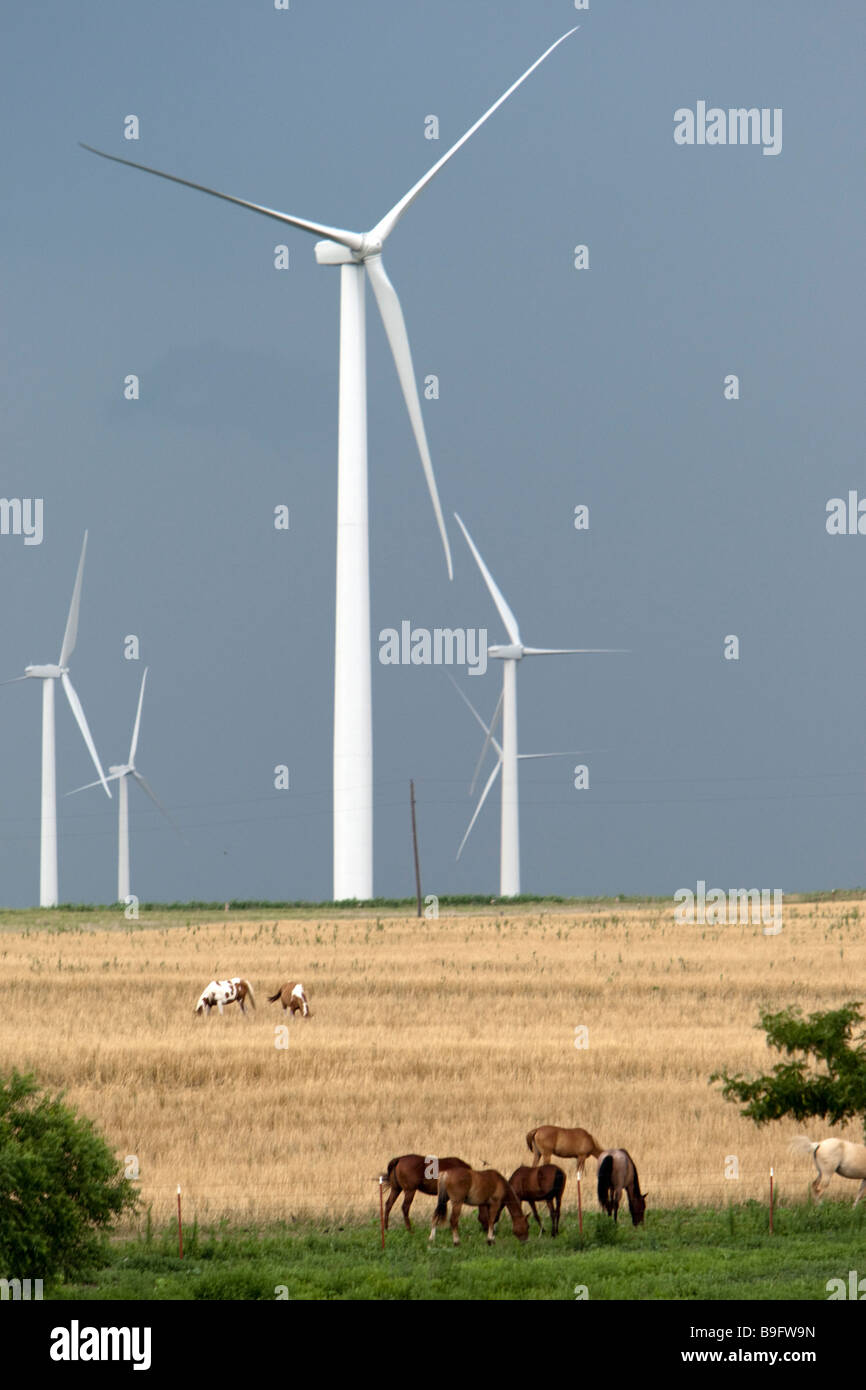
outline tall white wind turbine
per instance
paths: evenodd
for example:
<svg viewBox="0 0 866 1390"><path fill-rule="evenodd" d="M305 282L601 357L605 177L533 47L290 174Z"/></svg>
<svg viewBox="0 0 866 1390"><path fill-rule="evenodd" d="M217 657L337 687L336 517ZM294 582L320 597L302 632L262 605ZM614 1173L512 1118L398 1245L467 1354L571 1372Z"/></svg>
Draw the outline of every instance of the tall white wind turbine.
<svg viewBox="0 0 866 1390"><path fill-rule="evenodd" d="M30 665L25 668L25 674L3 684L34 678L41 679L43 700L42 715L41 845L40 856L40 907L52 907L58 904L57 817L56 792L55 701L54 682L59 679L99 776L99 783L110 798L111 794L78 696L69 677L68 662L76 644L81 592L88 533L85 532L81 554L59 658L56 665Z"/></svg>
<svg viewBox="0 0 866 1390"><path fill-rule="evenodd" d="M315 253L318 264L341 267L338 433L338 497L335 644L334 762L334 899L367 899L373 896L373 805L371 659L368 522L365 319L365 272L369 278L392 352L443 543L450 578L452 573L450 550L428 446L401 303L381 261L384 243L413 202L444 165L553 51L580 26L575 26L549 47L387 213L370 231L360 234L293 216L86 146L91 152L236 204L326 239L316 242Z"/></svg>
<svg viewBox="0 0 866 1390"><path fill-rule="evenodd" d="M500 897L518 896L520 892L518 773L518 754L516 676L518 663L526 656L603 653L618 651L623 649L545 649L525 646L522 642L516 618L495 582L461 518L455 515L505 627L510 640L509 644L488 646L488 656L503 661L503 690L489 728L463 695L486 734L482 760L491 742L498 755L498 761L485 786L459 851L458 856L501 769L502 779L500 871ZM502 719L502 741L501 746L492 735L501 711ZM556 754L527 756L561 756Z"/></svg>
<svg viewBox="0 0 866 1390"><path fill-rule="evenodd" d="M142 678L137 710L128 757L126 764L110 766L108 781L118 781L118 885L117 902L124 902L130 897L130 863L129 844L128 777L134 778L170 823L177 829L171 817L135 765L135 758L138 742L146 677L149 668L145 668ZM97 786L100 782L94 782L77 789L69 795Z"/></svg>

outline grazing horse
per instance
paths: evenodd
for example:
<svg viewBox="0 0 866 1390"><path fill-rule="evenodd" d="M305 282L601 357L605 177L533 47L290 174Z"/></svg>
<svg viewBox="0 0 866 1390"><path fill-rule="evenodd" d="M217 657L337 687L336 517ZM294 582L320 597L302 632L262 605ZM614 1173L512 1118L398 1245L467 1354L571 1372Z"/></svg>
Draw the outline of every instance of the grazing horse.
<svg viewBox="0 0 866 1390"><path fill-rule="evenodd" d="M449 1199L452 1205L450 1223L454 1246L459 1245L458 1225L463 1204L483 1208L487 1226L487 1246L494 1244L496 1222L504 1205L509 1211L515 1236L523 1243L528 1239L528 1221L512 1188L502 1174L492 1168L479 1171L461 1168L440 1172L438 1187L438 1199L434 1214L429 1240L434 1241L437 1226L444 1223Z"/></svg>
<svg viewBox="0 0 866 1390"><path fill-rule="evenodd" d="M574 1157L576 1161L578 1175L582 1176L586 1159L590 1156L598 1158L602 1150L590 1133L583 1128L564 1128L548 1125L539 1127L529 1132L526 1137L527 1146L533 1154L532 1168L538 1166L539 1158L544 1165L549 1164L552 1155L564 1158Z"/></svg>
<svg viewBox="0 0 866 1390"><path fill-rule="evenodd" d="M242 1013L246 1016L245 1001L247 997L254 1008L255 1000L253 990L249 981L238 976L229 980L211 981L202 992L194 1011L197 1016L203 1013L209 1017L212 1008L217 1007L221 1016L225 1005L234 1002L238 1002Z"/></svg>
<svg viewBox="0 0 866 1390"><path fill-rule="evenodd" d="M404 1195L402 1210L405 1228L412 1231L409 1211L417 1191L437 1197L439 1174L458 1168L469 1170L470 1165L455 1156L440 1158L415 1154L407 1154L390 1160L387 1166L387 1178L390 1190L384 1213L384 1224L387 1230L391 1209L402 1191ZM426 1174L431 1171L435 1176Z"/></svg>
<svg viewBox="0 0 866 1390"><path fill-rule="evenodd" d="M623 1148L604 1152L599 1156L597 1188L599 1202L605 1211L617 1221L622 1193L625 1189L633 1225L637 1226L643 1222L647 1193L641 1193L637 1171L633 1159Z"/></svg>
<svg viewBox="0 0 866 1390"><path fill-rule="evenodd" d="M551 1235L556 1238L559 1227L562 1198L566 1182L566 1174L558 1165L547 1164L537 1168L522 1166L514 1171L508 1181L519 1201L528 1203L539 1228L539 1235L543 1234L543 1226L536 1207L536 1202L546 1201L552 1224ZM484 1208L479 1208L479 1218L486 1229L487 1214Z"/></svg>
<svg viewBox="0 0 866 1390"><path fill-rule="evenodd" d="M302 983L287 982L273 995L268 997L268 1002L281 1001L283 1012L289 1012L293 1017L296 1012L301 1012L304 1019L311 1016L308 1002Z"/></svg>
<svg viewBox="0 0 866 1390"><path fill-rule="evenodd" d="M796 1136L791 1143L791 1151L812 1155L818 1175L811 1188L816 1197L822 1197L834 1173L846 1178L861 1179L854 1203L855 1207L866 1189L866 1146L840 1139L830 1138L815 1143L805 1136Z"/></svg>

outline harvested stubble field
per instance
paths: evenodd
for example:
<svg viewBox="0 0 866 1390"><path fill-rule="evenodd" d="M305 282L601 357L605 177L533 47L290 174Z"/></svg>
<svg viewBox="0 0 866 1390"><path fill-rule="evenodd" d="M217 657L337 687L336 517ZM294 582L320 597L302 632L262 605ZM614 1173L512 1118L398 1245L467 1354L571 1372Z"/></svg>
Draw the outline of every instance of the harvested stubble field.
<svg viewBox="0 0 866 1390"><path fill-rule="evenodd" d="M0 1015L0 1068L30 1070L94 1119L121 1157L137 1155L142 1196L157 1223L170 1219L181 1182L187 1219L240 1221L371 1215L378 1209L377 1176L391 1156L409 1151L456 1155L506 1171L530 1160L524 1134L541 1122L587 1127L602 1144L631 1150L652 1209L765 1199L771 1161L782 1198L806 1197L810 1165L786 1152L792 1121L757 1130L707 1082L715 1068L765 1072L774 1061L756 1024L760 1008L800 1004L807 1013L865 995L864 900L785 902L783 932L765 937L759 925L675 926L671 902L574 907L520 906L448 912L433 922L387 912L226 916L154 911L133 924L111 910L3 914L0 929L3 1005ZM194 1001L208 980L236 975L251 979L259 1007L247 1023L234 1005L207 1020L193 1018ZM289 1047L275 1046L282 1011L265 1000L287 978L304 981L314 1017L288 1023ZM569 1161L564 1211L575 1206L574 1164ZM835 1178L830 1194L852 1200L855 1186ZM414 1216L428 1222L432 1203L418 1196ZM726 1158L739 1161L739 1179L725 1179Z"/></svg>

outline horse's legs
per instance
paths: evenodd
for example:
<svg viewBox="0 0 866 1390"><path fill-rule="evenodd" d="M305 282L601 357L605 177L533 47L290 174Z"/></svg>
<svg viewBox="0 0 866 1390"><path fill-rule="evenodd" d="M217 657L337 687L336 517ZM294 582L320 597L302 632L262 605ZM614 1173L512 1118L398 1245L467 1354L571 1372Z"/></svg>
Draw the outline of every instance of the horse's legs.
<svg viewBox="0 0 866 1390"><path fill-rule="evenodd" d="M217 1003L220 1016L222 1016L224 1011L223 1008L223 1004L221 1000L218 1000Z"/></svg>
<svg viewBox="0 0 866 1390"><path fill-rule="evenodd" d="M551 1233L554 1238L558 1234L558 1211L556 1207L556 1197L546 1198L546 1203L551 1220Z"/></svg>
<svg viewBox="0 0 866 1390"><path fill-rule="evenodd" d="M494 1198L489 1205L489 1216L487 1232L487 1240L488 1246L492 1246L495 1240L495 1226L503 1204L502 1202Z"/></svg>
<svg viewBox="0 0 866 1390"><path fill-rule="evenodd" d="M454 1246L458 1246L460 1243L458 1231L458 1225L463 1203L460 1201L452 1201L452 1209L450 1222L452 1233L452 1238ZM488 1234L488 1242L492 1238Z"/></svg>
<svg viewBox="0 0 866 1390"><path fill-rule="evenodd" d="M543 1225L539 1216L538 1213L535 1202L532 1198L527 1197L525 1199L531 1209L533 1215L539 1227L539 1235L543 1235Z"/></svg>
<svg viewBox="0 0 866 1390"><path fill-rule="evenodd" d="M400 1194L401 1190L399 1187L391 1186L389 1191L389 1195L384 1210L384 1228L388 1229L389 1215L392 1207Z"/></svg>
<svg viewBox="0 0 866 1390"><path fill-rule="evenodd" d="M478 1208L478 1219L483 1231L487 1231L489 1224L489 1203L481 1203Z"/></svg>
<svg viewBox="0 0 866 1390"><path fill-rule="evenodd" d="M866 1189L866 1178L864 1178L859 1187L854 1203L854 1207L855 1207Z"/></svg>
<svg viewBox="0 0 866 1390"><path fill-rule="evenodd" d="M404 1227L411 1232L412 1228L409 1212L417 1189L405 1189L402 1211L404 1222Z"/></svg>
<svg viewBox="0 0 866 1390"><path fill-rule="evenodd" d="M440 1224L437 1210L435 1207L432 1222L430 1234L428 1239L432 1243L435 1239L436 1231L439 1224ZM444 1212L442 1220L444 1221Z"/></svg>

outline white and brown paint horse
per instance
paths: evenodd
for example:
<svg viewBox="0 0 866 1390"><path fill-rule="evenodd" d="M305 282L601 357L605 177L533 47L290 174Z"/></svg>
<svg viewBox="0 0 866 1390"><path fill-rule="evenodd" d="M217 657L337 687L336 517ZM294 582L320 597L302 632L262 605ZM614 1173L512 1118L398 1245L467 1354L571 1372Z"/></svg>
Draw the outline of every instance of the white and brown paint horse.
<svg viewBox="0 0 866 1390"><path fill-rule="evenodd" d="M641 1193L635 1164L628 1152L623 1149L605 1151L598 1156L597 1190L599 1202L608 1215L612 1215L616 1223L623 1190L625 1190L633 1225L637 1226L644 1221L647 1193Z"/></svg>
<svg viewBox="0 0 866 1390"><path fill-rule="evenodd" d="M818 1175L811 1188L816 1197L822 1197L827 1188L834 1173L846 1178L861 1180L854 1202L855 1207L866 1189L866 1146L835 1138L830 1138L816 1142L805 1136L796 1136L791 1143L792 1152L812 1155Z"/></svg>
<svg viewBox="0 0 866 1390"><path fill-rule="evenodd" d="M289 982L282 985L274 995L268 997L268 1002L281 1001L283 1012L289 1012L292 1016L299 1011L304 1019L311 1016L309 1005L303 986L300 982Z"/></svg>
<svg viewBox="0 0 866 1390"><path fill-rule="evenodd" d="M238 977L227 980L211 981L203 990L195 1008L195 1014L209 1016L212 1009L217 1007L221 1016L225 1005L235 1002L239 1004L241 1012L246 1016L245 1002L247 998L255 1009L255 1000L252 986L248 980Z"/></svg>

